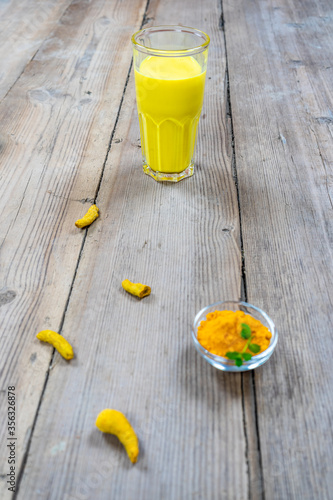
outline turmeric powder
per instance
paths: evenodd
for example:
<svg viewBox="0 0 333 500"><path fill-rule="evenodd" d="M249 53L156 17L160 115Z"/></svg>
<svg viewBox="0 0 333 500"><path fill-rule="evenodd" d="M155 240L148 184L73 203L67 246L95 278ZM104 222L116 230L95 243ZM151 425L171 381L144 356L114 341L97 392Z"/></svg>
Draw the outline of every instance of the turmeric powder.
<svg viewBox="0 0 333 500"><path fill-rule="evenodd" d="M198 328L197 339L204 348L211 353L223 357L230 357L226 354L232 352L254 354L258 354L269 348L270 340L272 335L268 328L263 325L260 321L249 315L239 310L235 312L226 310L220 311L218 310L207 314L206 319L201 322ZM249 343L247 339L250 338L241 335L244 324L248 326L250 330L251 340L256 347L255 351L248 348Z"/></svg>

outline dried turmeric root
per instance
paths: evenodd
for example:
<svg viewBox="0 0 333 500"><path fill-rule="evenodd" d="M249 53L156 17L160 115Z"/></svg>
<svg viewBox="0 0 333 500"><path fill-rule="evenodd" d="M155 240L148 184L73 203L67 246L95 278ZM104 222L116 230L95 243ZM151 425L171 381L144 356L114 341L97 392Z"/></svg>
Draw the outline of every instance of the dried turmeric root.
<svg viewBox="0 0 333 500"><path fill-rule="evenodd" d="M127 279L123 281L122 282L122 287L128 292L140 298L150 295L151 291L151 289L149 286L138 283L132 283Z"/></svg>
<svg viewBox="0 0 333 500"><path fill-rule="evenodd" d="M132 427L126 417L119 411L111 409L105 409L98 414L96 421L96 427L102 432L116 435L125 448L129 458L132 463L136 463L139 452L139 446L138 439Z"/></svg>
<svg viewBox="0 0 333 500"><path fill-rule="evenodd" d="M47 342L53 346L60 354L62 356L67 360L73 359L74 355L73 348L65 338L56 332L51 330L43 330L38 333L36 337L42 341Z"/></svg>
<svg viewBox="0 0 333 500"><path fill-rule="evenodd" d="M75 222L76 227L81 228L83 228L89 225L95 220L99 217L99 211L98 207L94 204L89 208L87 212L83 218L79 219Z"/></svg>

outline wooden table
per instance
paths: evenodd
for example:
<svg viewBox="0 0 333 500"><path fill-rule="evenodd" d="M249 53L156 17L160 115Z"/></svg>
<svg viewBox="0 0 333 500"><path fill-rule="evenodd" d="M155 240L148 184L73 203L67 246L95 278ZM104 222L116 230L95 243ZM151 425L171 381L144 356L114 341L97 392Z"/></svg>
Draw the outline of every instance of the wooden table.
<svg viewBox="0 0 333 500"><path fill-rule="evenodd" d="M328 0L181 0L42 0L3 0L0 4L0 174L1 178L0 289L1 346L0 359L1 450L0 459L1 498L64 500L310 499L333 499L332 438L332 382L333 202L332 3ZM211 36L204 108L201 117L195 176L173 185L156 183L142 172L138 121L135 100L130 35L142 26L175 23L199 27ZM277 349L268 363L249 374L226 374L211 367L196 353L189 333L194 316L202 307L219 300L241 298L263 309L274 319L280 335ZM116 437L103 435L94 427L97 414L108 406L126 413L141 441L139 460L133 467ZM74 345L75 357L69 364L47 345L36 340L37 331L48 328L63 334ZM139 302L120 287L124 278L152 285L152 295ZM102 216L87 230L78 230L73 224L95 200ZM8 387L15 386L16 441L7 434ZM15 495L8 491L10 443L15 453Z"/></svg>

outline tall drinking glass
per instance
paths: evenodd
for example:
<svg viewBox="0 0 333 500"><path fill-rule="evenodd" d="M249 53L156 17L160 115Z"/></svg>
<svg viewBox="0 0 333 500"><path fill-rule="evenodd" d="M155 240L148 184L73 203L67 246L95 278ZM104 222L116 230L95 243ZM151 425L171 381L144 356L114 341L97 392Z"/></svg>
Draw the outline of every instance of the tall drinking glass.
<svg viewBox="0 0 333 500"><path fill-rule="evenodd" d="M196 29L180 26L160 26L143 29L132 36L137 104L139 119L144 172L158 181L169 181L176 182L194 174L194 156L197 128L203 102L208 53L209 39L208 35Z"/></svg>

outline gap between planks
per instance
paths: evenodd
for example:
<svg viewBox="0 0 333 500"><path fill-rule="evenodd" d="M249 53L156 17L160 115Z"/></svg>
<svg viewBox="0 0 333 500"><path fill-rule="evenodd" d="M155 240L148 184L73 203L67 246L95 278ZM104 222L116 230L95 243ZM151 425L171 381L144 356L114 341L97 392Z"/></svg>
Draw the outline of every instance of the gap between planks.
<svg viewBox="0 0 333 500"><path fill-rule="evenodd" d="M241 373L241 385L243 424L245 444L245 457L247 466L248 482L248 500L254 500L260 499L265 500L265 495L263 479L263 472L261 451L258 418L255 378L254 371ZM230 130L232 157L231 162L237 197L239 218L240 238L241 260L241 295L240 299L246 302L248 299L246 277L246 269L243 240L242 222L236 160L234 134L231 99L230 94L230 84L228 62L228 53L223 6L223 0L220 0L220 5L221 13L219 21L219 27L223 33L225 46L226 64L226 104L227 108L226 113L230 120L229 124Z"/></svg>
<svg viewBox="0 0 333 500"><path fill-rule="evenodd" d="M55 348L53 351L38 404L35 416L26 448L19 473L18 474L16 490L13 496L13 500L17 498L28 457L34 431L37 421L40 408L42 404L48 381L50 371L52 368L55 355ZM107 151L105 156L99 181L95 192L94 203L95 203L98 196L104 174L105 168L118 122L127 88L133 64L133 58L131 58L130 64L121 98L120 101L114 125L111 133ZM72 281L60 323L59 332L61 334L73 289L86 240L88 232L88 227L84 234L77 262L74 272ZM148 22L147 18L147 14L149 7L150 0L147 0L140 29ZM39 49L39 47L33 56L28 63L31 62L36 55ZM24 70L22 72L11 87L13 87L20 77Z"/></svg>

